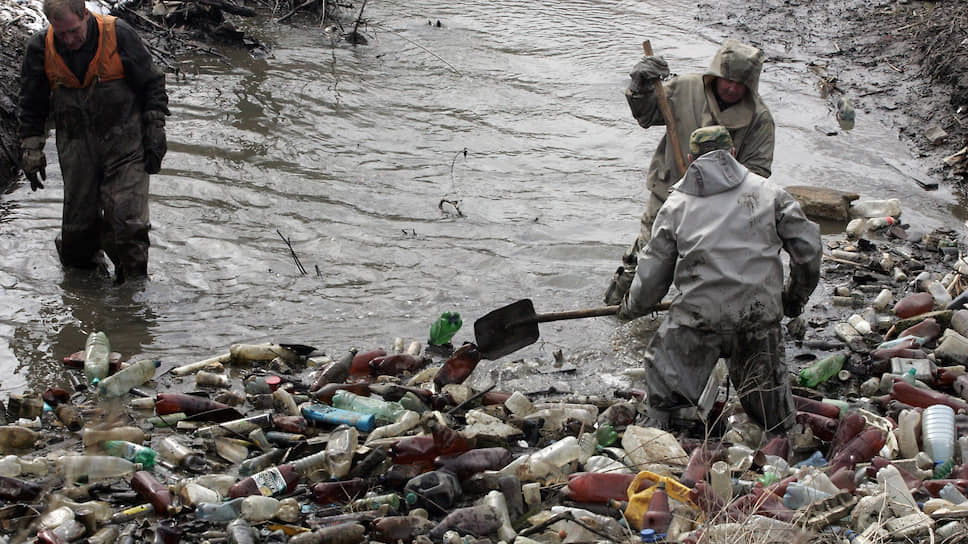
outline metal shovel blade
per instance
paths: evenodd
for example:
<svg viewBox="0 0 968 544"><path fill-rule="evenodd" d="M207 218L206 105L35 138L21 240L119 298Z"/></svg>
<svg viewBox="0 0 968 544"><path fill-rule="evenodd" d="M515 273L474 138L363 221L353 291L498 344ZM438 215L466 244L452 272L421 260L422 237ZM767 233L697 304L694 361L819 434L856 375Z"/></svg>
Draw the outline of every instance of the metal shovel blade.
<svg viewBox="0 0 968 544"><path fill-rule="evenodd" d="M492 311L475 321L474 325L475 341L479 350L485 359L494 360L518 350L537 341L539 337L539 332L535 309L530 299L523 299L503 307Z"/></svg>

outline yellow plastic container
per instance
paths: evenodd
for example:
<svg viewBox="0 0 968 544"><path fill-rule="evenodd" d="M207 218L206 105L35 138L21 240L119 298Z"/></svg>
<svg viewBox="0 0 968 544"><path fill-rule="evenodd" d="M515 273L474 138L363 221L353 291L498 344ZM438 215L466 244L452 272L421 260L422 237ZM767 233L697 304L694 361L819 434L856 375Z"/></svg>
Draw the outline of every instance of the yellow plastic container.
<svg viewBox="0 0 968 544"><path fill-rule="evenodd" d="M636 531L640 530L643 518L648 509L653 495L658 488L660 482L664 483L666 491L669 497L692 508L699 510L689 497L690 489L673 478L656 474L649 471L640 471L630 484L627 492L629 499L624 515L630 526L634 527ZM657 483L641 491L637 491L643 480L649 480Z"/></svg>

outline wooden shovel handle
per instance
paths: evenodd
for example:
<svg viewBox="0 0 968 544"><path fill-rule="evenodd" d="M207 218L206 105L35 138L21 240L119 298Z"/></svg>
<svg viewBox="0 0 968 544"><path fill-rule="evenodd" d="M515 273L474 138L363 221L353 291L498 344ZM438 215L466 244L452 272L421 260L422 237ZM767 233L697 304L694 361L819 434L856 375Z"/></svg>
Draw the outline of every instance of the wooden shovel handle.
<svg viewBox="0 0 968 544"><path fill-rule="evenodd" d="M655 85L655 91L659 107L664 119L666 125L667 139L666 146L671 145L678 170L678 177L681 178L684 174L688 166L682 149L679 144L678 133L675 119L672 113L664 87L660 80L656 80ZM653 50L651 46L650 40L645 40L642 44L645 55L650 56L654 56Z"/></svg>
<svg viewBox="0 0 968 544"><path fill-rule="evenodd" d="M619 309L618 305L595 308L539 314L535 314L534 321L540 323L553 321L593 317L615 315ZM654 311L663 311L668 309L670 303L662 302L655 306Z"/></svg>

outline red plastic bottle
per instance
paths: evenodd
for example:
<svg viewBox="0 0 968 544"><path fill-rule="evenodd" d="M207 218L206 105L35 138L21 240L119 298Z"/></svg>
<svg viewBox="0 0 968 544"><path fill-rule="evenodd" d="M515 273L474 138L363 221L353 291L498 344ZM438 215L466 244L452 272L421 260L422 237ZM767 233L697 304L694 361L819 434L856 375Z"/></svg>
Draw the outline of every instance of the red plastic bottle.
<svg viewBox="0 0 968 544"><path fill-rule="evenodd" d="M829 476L830 481L838 488L853 493L857 487L854 470L846 467L842 467Z"/></svg>
<svg viewBox="0 0 968 544"><path fill-rule="evenodd" d="M300 476L292 464L286 464L261 471L234 484L229 490L229 498L235 498L261 494L267 496L280 495L292 490L298 483Z"/></svg>
<svg viewBox="0 0 968 544"><path fill-rule="evenodd" d="M946 394L931 390L920 388L898 379L892 386L890 394L891 398L912 406L917 407L926 408L935 404L944 404L950 407L956 412L960 410L968 410L968 403L962 400Z"/></svg>
<svg viewBox="0 0 968 544"><path fill-rule="evenodd" d="M839 451L846 444L865 428L866 422L864 418L855 412L850 412L840 422L831 443L828 453L829 458L833 458Z"/></svg>
<svg viewBox="0 0 968 544"><path fill-rule="evenodd" d="M489 405L504 404L512 394L501 391L492 391L482 394L481 401L483 405Z"/></svg>
<svg viewBox="0 0 968 544"><path fill-rule="evenodd" d="M430 425L433 436L422 435L406 437L396 442L388 451L394 464L417 464L428 467L432 467L434 459L440 456L461 453L472 449L472 445L455 431L435 421L431 421Z"/></svg>
<svg viewBox="0 0 968 544"><path fill-rule="evenodd" d="M810 428L815 436L823 440L832 440L838 427L838 421L818 414L800 411L796 415L796 421L801 424L805 425Z"/></svg>
<svg viewBox="0 0 968 544"><path fill-rule="evenodd" d="M642 518L641 529L651 528L657 533L666 533L672 518L669 501L664 482L659 482L658 487L655 491L650 500L648 509Z"/></svg>
<svg viewBox="0 0 968 544"><path fill-rule="evenodd" d="M629 500L627 492L629 486L635 478L635 474L605 473L594 473L582 472L569 475L568 484L565 489L565 494L572 500L581 502L606 503L610 500L625 501Z"/></svg>
<svg viewBox="0 0 968 544"><path fill-rule="evenodd" d="M872 428L868 428L859 433L844 446L831 461L828 471L832 473L843 466L850 468L854 468L857 463L862 463L871 460L874 456L883 446L886 439L884 433L880 429Z"/></svg>
<svg viewBox="0 0 968 544"><path fill-rule="evenodd" d="M325 369L319 373L313 383L310 387L309 391L314 392L328 384L344 382L349 376L353 359L357 353L357 349L352 349L338 360L333 362Z"/></svg>
<svg viewBox="0 0 968 544"><path fill-rule="evenodd" d="M922 487L933 497L938 497L941 489L950 482L957 487L961 493L965 493L968 488L968 479L939 479L937 480L927 480L922 482Z"/></svg>
<svg viewBox="0 0 968 544"><path fill-rule="evenodd" d="M415 356L408 353L398 353L374 358L369 364L371 376L379 376L383 375L396 376L406 373L413 373L427 365L427 359Z"/></svg>
<svg viewBox="0 0 968 544"><path fill-rule="evenodd" d="M165 485L160 482L149 472L141 470L134 473L131 480L131 488L140 496L152 504L156 513L161 516L168 516L174 513L173 499L170 489Z"/></svg>
<svg viewBox="0 0 968 544"><path fill-rule="evenodd" d="M725 507L724 501L712 488L707 482L701 480L696 482L695 486L689 491L689 497L709 519L722 512Z"/></svg>
<svg viewBox="0 0 968 544"><path fill-rule="evenodd" d="M333 397L337 391L344 390L351 392L358 395L368 397L370 394L370 387L368 383L364 382L358 382L354 383L329 383L318 388L312 392L311 396L313 399L326 404L331 404Z"/></svg>
<svg viewBox="0 0 968 544"><path fill-rule="evenodd" d="M367 491L377 484L376 479L353 478L353 479L341 481L321 482L314 484L311 489L315 501L320 504L347 503L365 495Z"/></svg>
<svg viewBox="0 0 968 544"><path fill-rule="evenodd" d="M387 355L387 352L382 348L379 348L362 353L358 353L352 358L349 374L350 377L355 377L370 376L370 363L373 359Z"/></svg>
<svg viewBox="0 0 968 544"><path fill-rule="evenodd" d="M808 412L821 415L833 419L839 419L840 415L840 408L834 405L811 399L804 397L793 395L796 410L804 412Z"/></svg>
<svg viewBox="0 0 968 544"><path fill-rule="evenodd" d="M776 456L788 461L790 457L791 447L789 438L784 436L778 436L773 438L764 446L759 450L765 455Z"/></svg>
<svg viewBox="0 0 968 544"><path fill-rule="evenodd" d="M891 358L904 358L921 359L926 358L927 354L923 350L904 347L894 347L885 349L875 350L870 353L870 356L874 361L885 362L889 363Z"/></svg>
<svg viewBox="0 0 968 544"><path fill-rule="evenodd" d="M482 354L478 350L476 345L472 343L466 343L453 353L451 357L447 359L434 378L434 382L439 391L444 385L463 383L466 379L473 371L482 358Z"/></svg>
<svg viewBox="0 0 968 544"><path fill-rule="evenodd" d="M272 424L275 429L280 431L297 434L304 434L308 425L307 420L302 416L286 416L277 414L272 416Z"/></svg>
<svg viewBox="0 0 968 544"><path fill-rule="evenodd" d="M692 452L686 467L679 481L688 487L693 487L697 481L705 479L710 466L715 459L721 457L724 452L721 446L708 446L704 444L695 448Z"/></svg>
<svg viewBox="0 0 968 544"><path fill-rule="evenodd" d="M907 296L897 302L894 308L894 315L900 319L903 319L924 313L929 311L933 308L934 302L933 296L927 292L919 292Z"/></svg>
<svg viewBox="0 0 968 544"><path fill-rule="evenodd" d="M487 470L499 470L508 464L512 457L510 451L502 447L473 449L459 454L440 456L434 460L434 465L439 469L451 472L463 479Z"/></svg>
<svg viewBox="0 0 968 544"><path fill-rule="evenodd" d="M901 332L897 337L914 336L926 338L925 342L929 342L937 338L941 332L941 327L934 318L928 318L923 320L919 323L908 328Z"/></svg>
<svg viewBox="0 0 968 544"><path fill-rule="evenodd" d="M229 409L229 406L203 397L181 393L160 393L156 396L155 409L155 413L159 415L165 415L178 412L182 412L191 415L214 410Z"/></svg>

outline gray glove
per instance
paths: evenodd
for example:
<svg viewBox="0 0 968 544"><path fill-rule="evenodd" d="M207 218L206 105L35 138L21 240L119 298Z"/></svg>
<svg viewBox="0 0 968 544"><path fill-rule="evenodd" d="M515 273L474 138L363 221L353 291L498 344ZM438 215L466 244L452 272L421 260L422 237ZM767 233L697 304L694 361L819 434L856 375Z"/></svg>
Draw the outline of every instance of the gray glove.
<svg viewBox="0 0 968 544"><path fill-rule="evenodd" d="M23 150L21 166L27 179L29 180L32 191L45 188L40 179L46 180L46 159L43 149L46 139L42 136L23 138L21 145Z"/></svg>
<svg viewBox="0 0 968 544"><path fill-rule="evenodd" d="M165 131L165 116L164 112L152 110L144 112L143 117L143 139L145 171L150 174L154 174L159 172L161 167L161 162L167 151L167 147Z"/></svg>
<svg viewBox="0 0 968 544"><path fill-rule="evenodd" d="M639 90L644 89L652 85L655 81L663 79L670 74L669 68L667 62L660 57L652 56L644 56L633 68L629 75L632 80L632 90Z"/></svg>

